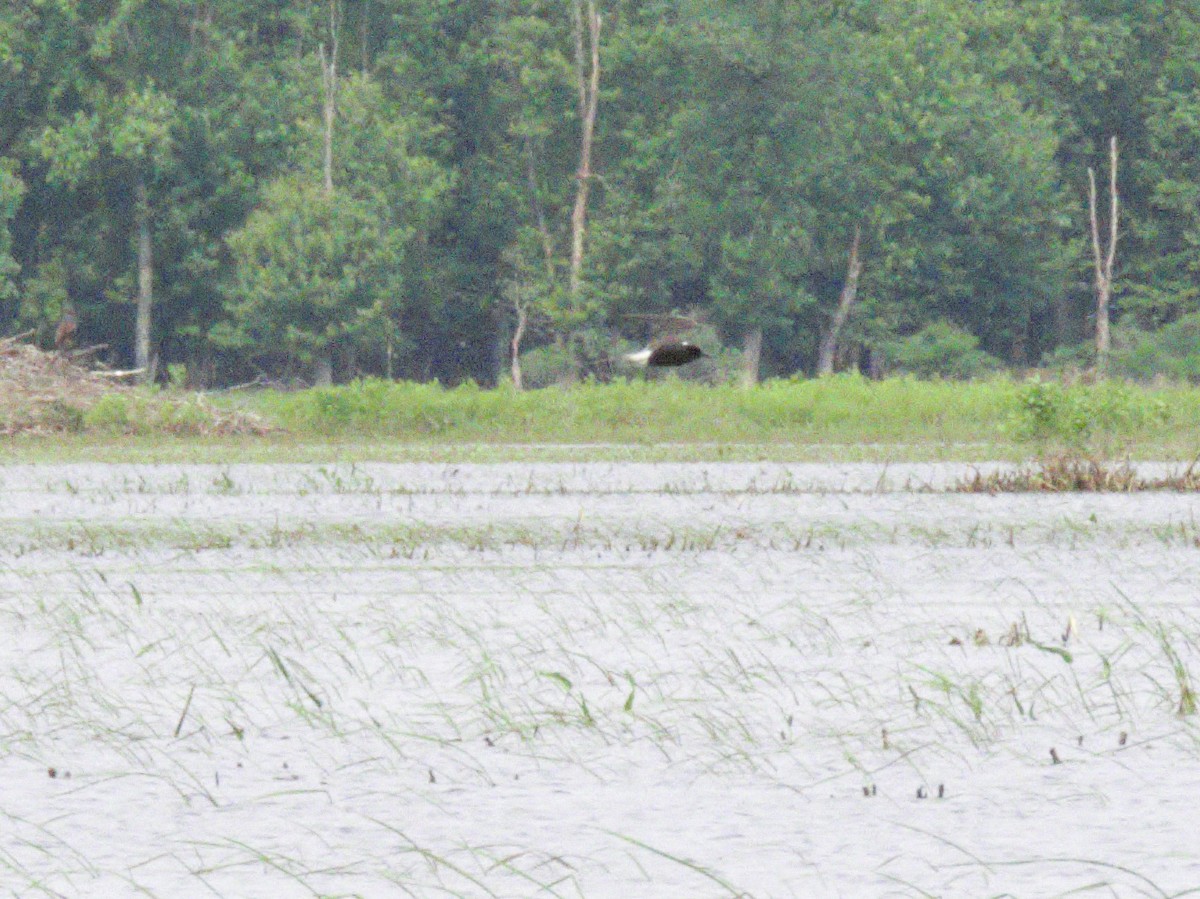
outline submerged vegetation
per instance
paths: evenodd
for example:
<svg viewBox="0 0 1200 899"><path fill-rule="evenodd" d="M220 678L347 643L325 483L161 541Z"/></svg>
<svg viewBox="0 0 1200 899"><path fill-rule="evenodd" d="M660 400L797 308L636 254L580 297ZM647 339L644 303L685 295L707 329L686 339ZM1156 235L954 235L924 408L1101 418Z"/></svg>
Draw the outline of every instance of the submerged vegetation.
<svg viewBox="0 0 1200 899"><path fill-rule="evenodd" d="M954 489L964 493L1061 492L1130 492L1156 490L1200 491L1200 475L1194 462L1181 471L1155 476L1143 476L1128 461L1112 462L1093 456L1085 456L1068 452L1051 455L1013 469L992 471L985 474L978 471L956 483Z"/></svg>
<svg viewBox="0 0 1200 899"><path fill-rule="evenodd" d="M0 471L7 513L0 527L0 615L13 646L0 657L0 733L6 788L0 823L12 846L0 861L0 881L18 895L188 895L727 896L823 895L834 882L853 895L881 895L903 881L906 895L1181 895L1197 886L1191 804L1197 781L1198 533L1188 495L987 497L887 491L906 480L902 466L861 466L849 484L838 466L222 466L80 466ZM1072 836L1070 846L1047 858L1045 828ZM847 847L846 832L874 834Z"/></svg>

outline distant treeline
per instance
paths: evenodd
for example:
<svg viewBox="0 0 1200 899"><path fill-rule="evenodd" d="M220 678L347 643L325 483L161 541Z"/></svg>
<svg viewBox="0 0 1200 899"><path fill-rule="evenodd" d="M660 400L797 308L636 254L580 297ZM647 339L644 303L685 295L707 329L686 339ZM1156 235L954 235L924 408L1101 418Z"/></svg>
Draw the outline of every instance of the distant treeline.
<svg viewBox="0 0 1200 899"><path fill-rule="evenodd" d="M1119 218L1112 276L1113 366L1132 375L1200 376L1200 3L1157 0L117 0L17 0L0 8L0 332L32 330L45 346L65 309L76 311L80 344L109 344L112 362L215 385L262 379L343 380L362 374L418 380L538 383L619 373L618 353L664 331L689 329L711 352L705 379L861 369L969 376L1002 366L1093 363L1098 270L1111 240L1110 141L1116 138ZM1094 173L1096 236L1089 216L1089 169Z"/></svg>

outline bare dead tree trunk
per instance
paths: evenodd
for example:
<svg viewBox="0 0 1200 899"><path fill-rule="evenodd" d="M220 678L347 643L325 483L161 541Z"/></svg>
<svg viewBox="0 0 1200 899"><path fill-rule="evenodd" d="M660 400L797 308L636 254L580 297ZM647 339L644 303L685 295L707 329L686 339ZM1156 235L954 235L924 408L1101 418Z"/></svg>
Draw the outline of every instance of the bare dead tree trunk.
<svg viewBox="0 0 1200 899"><path fill-rule="evenodd" d="M571 219L571 233L572 237L568 289L572 302L578 298L582 267L587 206L592 176L591 157L597 109L600 74L599 46L601 22L593 0L586 0L587 22L590 56L590 69L585 61L583 0L573 0L572 9L574 23L575 59L578 93L578 103L581 126L580 158L577 174L576 197Z"/></svg>
<svg viewBox="0 0 1200 899"><path fill-rule="evenodd" d="M761 326L750 329L744 336L741 381L741 385L747 388L755 386L759 379L763 330Z"/></svg>
<svg viewBox="0 0 1200 899"><path fill-rule="evenodd" d="M153 265L148 194L144 178L139 174L135 187L135 215L137 230L138 286L135 333L135 368L142 370L141 379L146 381L151 375L151 324L153 297Z"/></svg>
<svg viewBox="0 0 1200 899"><path fill-rule="evenodd" d="M858 284L862 269L860 254L861 226L856 226L850 252L845 280L839 296L839 302L833 318L819 345L817 372L818 376L823 377L833 374L839 334L848 318L856 299Z"/></svg>
<svg viewBox="0 0 1200 899"><path fill-rule="evenodd" d="M321 68L323 101L322 105L324 129L323 140L323 182L324 192L332 210L334 193L333 172L333 143L336 114L339 9L337 0L329 0L329 33L330 41L328 53L323 42L318 45L318 52ZM333 384L333 347L327 343L318 350L314 365L314 383L321 388Z"/></svg>
<svg viewBox="0 0 1200 899"><path fill-rule="evenodd" d="M1106 372L1110 348L1109 310L1112 291L1112 276L1118 239L1119 199L1117 184L1117 172L1118 154L1117 139L1114 135L1110 140L1110 203L1108 244L1106 249L1102 249L1097 211L1097 195L1095 171L1088 167L1090 224L1094 259L1096 299L1096 326L1095 335L1097 376L1103 376Z"/></svg>

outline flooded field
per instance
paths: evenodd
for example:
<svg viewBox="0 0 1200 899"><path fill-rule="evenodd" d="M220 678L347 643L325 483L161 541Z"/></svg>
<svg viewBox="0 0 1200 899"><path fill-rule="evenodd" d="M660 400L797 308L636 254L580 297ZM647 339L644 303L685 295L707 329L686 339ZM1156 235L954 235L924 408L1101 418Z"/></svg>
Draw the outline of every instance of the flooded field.
<svg viewBox="0 0 1200 899"><path fill-rule="evenodd" d="M1200 527L1195 496L1164 492L1117 495L970 495L945 492L969 466L712 464L281 466L5 466L0 473L0 885L9 895L679 897L1175 895L1200 888L1195 798L1200 794Z"/></svg>

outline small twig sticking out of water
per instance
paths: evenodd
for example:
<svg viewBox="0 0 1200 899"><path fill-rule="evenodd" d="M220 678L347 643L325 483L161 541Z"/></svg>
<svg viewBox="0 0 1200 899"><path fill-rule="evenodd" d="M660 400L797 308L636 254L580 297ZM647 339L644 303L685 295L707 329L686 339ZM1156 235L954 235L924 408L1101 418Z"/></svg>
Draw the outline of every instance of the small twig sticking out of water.
<svg viewBox="0 0 1200 899"><path fill-rule="evenodd" d="M173 734L174 738L178 738L190 707L193 697L195 689L194 683L190 689L182 711Z"/></svg>
<svg viewBox="0 0 1200 899"><path fill-rule="evenodd" d="M1056 765L1061 764L1061 760L1057 753L1056 749L1052 746L1050 750L1050 755L1052 759L1052 763Z"/></svg>

